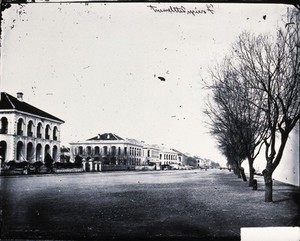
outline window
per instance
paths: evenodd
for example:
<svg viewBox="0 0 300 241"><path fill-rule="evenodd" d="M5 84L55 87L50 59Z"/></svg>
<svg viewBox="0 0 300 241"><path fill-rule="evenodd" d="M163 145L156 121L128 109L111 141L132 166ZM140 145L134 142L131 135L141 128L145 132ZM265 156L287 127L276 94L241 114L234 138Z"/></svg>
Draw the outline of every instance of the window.
<svg viewBox="0 0 300 241"><path fill-rule="evenodd" d="M107 155L108 151L108 150L107 146L104 146L103 149L104 155Z"/></svg>
<svg viewBox="0 0 300 241"><path fill-rule="evenodd" d="M58 140L57 134L58 130L56 126L55 126L53 130L53 140Z"/></svg>
<svg viewBox="0 0 300 241"><path fill-rule="evenodd" d="M1 120L1 125L0 134L7 134L8 132L8 122L6 117L2 117Z"/></svg>
<svg viewBox="0 0 300 241"><path fill-rule="evenodd" d="M51 158L50 151L50 146L47 144L44 149L44 162L48 157L49 159L49 155Z"/></svg>
<svg viewBox="0 0 300 241"><path fill-rule="evenodd" d="M42 131L42 124L40 123L38 123L37 130L37 138L42 138L41 129Z"/></svg>
<svg viewBox="0 0 300 241"><path fill-rule="evenodd" d="M50 139L50 126L48 125L46 126L45 135L45 139Z"/></svg>
<svg viewBox="0 0 300 241"><path fill-rule="evenodd" d="M42 146L39 142L39 144L37 144L36 149L36 161L42 161Z"/></svg>
<svg viewBox="0 0 300 241"><path fill-rule="evenodd" d="M87 155L90 156L91 154L91 146L87 146L86 151L87 149Z"/></svg>
<svg viewBox="0 0 300 241"><path fill-rule="evenodd" d="M57 158L58 149L56 145L53 147L52 154L53 160L56 161L58 157Z"/></svg>
<svg viewBox="0 0 300 241"><path fill-rule="evenodd" d="M8 144L4 141L0 141L0 156L1 156L3 161L7 160L6 159L7 145Z"/></svg>
<svg viewBox="0 0 300 241"><path fill-rule="evenodd" d="M115 156L116 154L116 146L112 146L111 148L111 152L112 156Z"/></svg>
<svg viewBox="0 0 300 241"><path fill-rule="evenodd" d="M100 150L99 146L96 146L95 149L95 155L99 155L100 154Z"/></svg>
<svg viewBox="0 0 300 241"><path fill-rule="evenodd" d="M21 117L18 121L17 126L17 135L23 135L23 122L24 122L22 118Z"/></svg>
<svg viewBox="0 0 300 241"><path fill-rule="evenodd" d="M79 155L83 155L83 148L84 147L80 146L78 148Z"/></svg>
<svg viewBox="0 0 300 241"><path fill-rule="evenodd" d="M33 137L33 122L31 121L29 121L27 128L27 136L29 137Z"/></svg>
<svg viewBox="0 0 300 241"><path fill-rule="evenodd" d="M16 159L20 161L23 160L24 160L24 147L23 142L19 141L17 144L17 151L16 155L17 153Z"/></svg>
<svg viewBox="0 0 300 241"><path fill-rule="evenodd" d="M34 148L32 143L30 141L27 145L27 153L26 160L30 162L33 160L34 160Z"/></svg>

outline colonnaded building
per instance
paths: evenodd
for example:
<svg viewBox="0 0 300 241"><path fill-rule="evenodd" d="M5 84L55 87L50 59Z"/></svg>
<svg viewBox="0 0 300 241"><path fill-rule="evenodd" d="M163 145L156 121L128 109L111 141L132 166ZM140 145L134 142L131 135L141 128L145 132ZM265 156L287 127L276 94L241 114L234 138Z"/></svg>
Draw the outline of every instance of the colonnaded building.
<svg viewBox="0 0 300 241"><path fill-rule="evenodd" d="M71 160L75 160L79 157L87 161L92 162L92 169L97 171L99 167L98 164L107 165L115 165L132 167L135 166L152 165L159 169L165 165L182 165L182 159L178 152L171 149L154 145L145 144L144 142L126 138L127 139L122 138L115 134L111 133L102 133L104 134L99 134L89 139L70 143Z"/></svg>
<svg viewBox="0 0 300 241"><path fill-rule="evenodd" d="M4 92L0 92L0 150L0 154L2 161L7 162L12 160L21 162L22 161L26 161L30 162L43 161L47 153L50 154L54 161L59 161L60 155L60 133L61 125L64 121L23 101L23 93L17 93L17 98L12 96L9 94Z"/></svg>

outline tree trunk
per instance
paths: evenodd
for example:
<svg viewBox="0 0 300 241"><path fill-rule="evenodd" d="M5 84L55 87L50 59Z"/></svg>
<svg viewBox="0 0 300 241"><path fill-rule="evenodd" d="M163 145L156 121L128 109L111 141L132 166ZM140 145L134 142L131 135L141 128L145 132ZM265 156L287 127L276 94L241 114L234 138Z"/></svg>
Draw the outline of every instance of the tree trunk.
<svg viewBox="0 0 300 241"><path fill-rule="evenodd" d="M272 196L273 190L272 173L273 172L271 172L266 169L263 172L264 179L265 183L265 202L271 202L273 201Z"/></svg>
<svg viewBox="0 0 300 241"><path fill-rule="evenodd" d="M249 168L249 187L253 187L254 174L255 170L253 167L253 158L248 158Z"/></svg>
<svg viewBox="0 0 300 241"><path fill-rule="evenodd" d="M288 133L290 132L281 132L281 142L276 158L275 155L276 153L274 146L275 146L275 140L272 141L273 145L270 157L267 157L267 165L265 169L262 174L263 174L265 183L265 202L271 202L273 201L272 197L273 192L273 188L272 175L274 171L280 162L280 161L282 157L285 146L288 138ZM275 160L272 163L272 161L274 158L275 156ZM272 154L273 153L274 151L274 154Z"/></svg>
<svg viewBox="0 0 300 241"><path fill-rule="evenodd" d="M253 185L254 183L253 184L255 169L253 167L251 168L250 168L249 172L250 170L249 177L249 187L253 187Z"/></svg>
<svg viewBox="0 0 300 241"><path fill-rule="evenodd" d="M239 169L237 167L235 170L238 177L239 178L241 178L241 173Z"/></svg>
<svg viewBox="0 0 300 241"><path fill-rule="evenodd" d="M240 162L237 162L237 167L239 175L240 173L239 178L242 178L244 182L247 182L247 180L244 170L244 168L242 167Z"/></svg>
<svg viewBox="0 0 300 241"><path fill-rule="evenodd" d="M242 178L241 173L239 169L236 169L237 174L238 178Z"/></svg>
<svg viewBox="0 0 300 241"><path fill-rule="evenodd" d="M243 181L246 182L247 182L247 179L245 173L244 168L241 167L240 170L240 172L242 176Z"/></svg>

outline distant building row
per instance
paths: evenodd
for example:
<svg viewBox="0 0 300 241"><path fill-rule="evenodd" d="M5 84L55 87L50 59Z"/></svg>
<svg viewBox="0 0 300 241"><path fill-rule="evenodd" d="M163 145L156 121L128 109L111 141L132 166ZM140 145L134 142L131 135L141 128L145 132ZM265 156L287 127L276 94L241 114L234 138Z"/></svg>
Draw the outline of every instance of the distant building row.
<svg viewBox="0 0 300 241"><path fill-rule="evenodd" d="M70 143L71 147L71 160L75 160L76 158L80 157L87 161L101 161L102 164L125 165L131 166L154 165L158 168L162 166L175 166L182 165L183 159L187 157L182 153L174 149L166 148L162 146L145 144L144 142L141 142L134 139L124 139L112 133L103 133L96 136L85 141L82 141Z"/></svg>

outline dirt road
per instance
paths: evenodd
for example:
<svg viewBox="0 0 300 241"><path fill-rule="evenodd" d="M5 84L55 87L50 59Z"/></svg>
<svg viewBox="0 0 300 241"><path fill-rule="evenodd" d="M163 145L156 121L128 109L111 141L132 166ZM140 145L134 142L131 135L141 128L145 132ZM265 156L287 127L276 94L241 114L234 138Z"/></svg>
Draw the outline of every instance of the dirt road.
<svg viewBox="0 0 300 241"><path fill-rule="evenodd" d="M198 240L240 240L240 227L291 226L295 224L299 211L295 198L299 197L292 186L275 182L274 189L274 203L264 203L264 189L262 180L258 178L258 190L254 191L245 183L226 170L179 170L177 171L118 172L87 173L5 177L0 177L1 185L1 191L2 227L1 238L38 239L98 240L115 239L132 239L143 240L147 239Z"/></svg>

